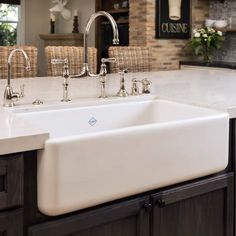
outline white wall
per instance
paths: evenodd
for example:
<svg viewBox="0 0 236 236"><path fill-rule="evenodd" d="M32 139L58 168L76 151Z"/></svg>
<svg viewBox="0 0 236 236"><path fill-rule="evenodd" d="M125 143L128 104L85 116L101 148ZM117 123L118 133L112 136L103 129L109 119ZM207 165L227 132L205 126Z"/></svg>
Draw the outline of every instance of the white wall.
<svg viewBox="0 0 236 236"><path fill-rule="evenodd" d="M50 27L50 15L49 10L54 4L51 3L51 0L25 0L24 7L25 16L24 23L25 33L23 38L25 38L25 45L32 45L38 47L38 75L42 76L46 75L46 68L44 52L44 42L40 39L39 35L49 33ZM91 14L95 12L95 0L69 0L69 1L66 7L71 10L73 15L74 11L74 9L78 9L79 17L80 32L83 33L87 22ZM64 20L62 17L59 17L58 22L58 28L56 33L71 33L73 29L73 16L69 21ZM95 27L93 27L90 34L89 41L89 45L94 46L95 44Z"/></svg>
<svg viewBox="0 0 236 236"><path fill-rule="evenodd" d="M38 74L41 75L45 75L46 70L45 70L44 47L44 42L40 39L39 34L45 33L49 33L49 21L50 23L49 10L50 4L49 0L25 0L25 44L28 45L36 46L38 49Z"/></svg>
<svg viewBox="0 0 236 236"><path fill-rule="evenodd" d="M72 17L71 19L67 21L60 17L59 18L58 32L61 33L71 33L73 29L73 20L74 10L76 9L78 10L79 26L79 31L84 34L86 24L89 19L89 18L95 11L95 0L69 0L68 4L65 6L72 11ZM95 46L95 23L91 28L90 34L89 37L89 45L91 46Z"/></svg>

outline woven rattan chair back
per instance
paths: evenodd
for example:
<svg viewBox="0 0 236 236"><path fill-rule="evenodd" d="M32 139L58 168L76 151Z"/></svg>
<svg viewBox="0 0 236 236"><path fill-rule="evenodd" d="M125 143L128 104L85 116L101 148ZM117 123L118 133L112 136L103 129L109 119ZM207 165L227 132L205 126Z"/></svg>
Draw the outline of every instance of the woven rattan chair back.
<svg viewBox="0 0 236 236"><path fill-rule="evenodd" d="M111 73L116 73L124 69L128 69L129 72L146 72L151 70L151 61L150 50L148 47L144 47L124 46L118 46L114 47L110 47L108 51L109 55L109 57L116 58L116 63L111 63L110 65L110 69Z"/></svg>
<svg viewBox="0 0 236 236"><path fill-rule="evenodd" d="M48 46L45 48L45 52L47 63L47 75L50 76L61 76L63 72L63 68L62 65L58 64L52 64L51 61L53 59L68 59L69 69L71 75L75 75L80 73L82 68L83 60L83 47L65 46ZM97 69L97 49L89 46L88 50L88 54L89 68L92 73L96 73Z"/></svg>
<svg viewBox="0 0 236 236"><path fill-rule="evenodd" d="M7 66L8 50L8 47L2 46L0 46L0 79L6 79L7 77L7 69L8 71Z"/></svg>
<svg viewBox="0 0 236 236"><path fill-rule="evenodd" d="M19 78L36 77L37 75L37 56L38 52L36 47L32 46L0 46L0 79L6 79L8 71L7 64L8 57L11 51L16 48L20 48L24 50L30 59L31 69L30 71L26 71L25 69L26 63L25 65L25 60L22 54L23 53L18 52L13 55L12 60L11 68L12 70L12 78Z"/></svg>

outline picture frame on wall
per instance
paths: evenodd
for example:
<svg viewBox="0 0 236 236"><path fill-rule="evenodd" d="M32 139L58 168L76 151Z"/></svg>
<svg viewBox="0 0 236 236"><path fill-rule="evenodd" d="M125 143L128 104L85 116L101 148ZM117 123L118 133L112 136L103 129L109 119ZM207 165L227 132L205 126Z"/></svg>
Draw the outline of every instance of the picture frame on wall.
<svg viewBox="0 0 236 236"><path fill-rule="evenodd" d="M156 0L156 38L165 39L189 39L191 36L191 0Z"/></svg>

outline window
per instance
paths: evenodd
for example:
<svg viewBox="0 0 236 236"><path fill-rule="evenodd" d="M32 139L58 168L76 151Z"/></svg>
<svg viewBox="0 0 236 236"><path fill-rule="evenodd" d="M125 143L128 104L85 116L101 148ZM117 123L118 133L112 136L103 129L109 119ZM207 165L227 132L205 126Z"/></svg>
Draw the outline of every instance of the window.
<svg viewBox="0 0 236 236"><path fill-rule="evenodd" d="M17 30L19 15L19 5L15 5L11 4L0 3L0 45L4 46L9 45L16 45L17 43Z"/></svg>

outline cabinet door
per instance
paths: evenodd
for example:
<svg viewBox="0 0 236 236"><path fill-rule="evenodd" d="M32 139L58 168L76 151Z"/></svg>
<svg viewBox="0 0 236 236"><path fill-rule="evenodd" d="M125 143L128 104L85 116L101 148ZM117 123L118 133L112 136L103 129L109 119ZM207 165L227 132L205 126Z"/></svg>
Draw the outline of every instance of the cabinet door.
<svg viewBox="0 0 236 236"><path fill-rule="evenodd" d="M22 209L20 209L13 211L9 211L0 213L0 236L23 236L23 213Z"/></svg>
<svg viewBox="0 0 236 236"><path fill-rule="evenodd" d="M88 211L84 213L80 213L76 215L45 223L30 227L28 231L30 236L99 236L149 236L149 216L150 204L148 204L149 197L144 197L136 199L122 202L93 210Z"/></svg>
<svg viewBox="0 0 236 236"><path fill-rule="evenodd" d="M23 204L23 159L22 155L10 155L8 156L0 157L0 210L5 210L5 209L14 207L19 206Z"/></svg>
<svg viewBox="0 0 236 236"><path fill-rule="evenodd" d="M153 214L152 219L152 235L155 236L233 236L233 196L234 192L233 185L233 174L226 174L215 177L174 188L152 195Z"/></svg>

